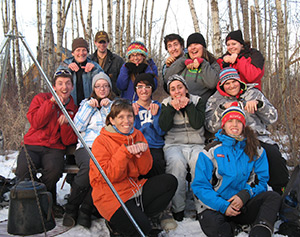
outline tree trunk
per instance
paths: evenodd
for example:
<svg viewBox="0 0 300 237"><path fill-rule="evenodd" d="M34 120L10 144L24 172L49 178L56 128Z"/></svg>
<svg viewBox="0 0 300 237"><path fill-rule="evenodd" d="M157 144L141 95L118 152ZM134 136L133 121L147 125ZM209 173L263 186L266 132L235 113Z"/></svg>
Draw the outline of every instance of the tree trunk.
<svg viewBox="0 0 300 237"><path fill-rule="evenodd" d="M255 0L255 10L257 17L258 33L259 50L263 55L265 58L265 48L264 50L265 46L264 41L266 38L263 33L262 24L261 15L259 7L258 0Z"/></svg>
<svg viewBox="0 0 300 237"><path fill-rule="evenodd" d="M94 44L91 39L92 39L92 14L93 0L89 0L88 5L87 22L87 35L86 40L89 42L90 46L89 48L92 49ZM111 39L111 34L110 37Z"/></svg>
<svg viewBox="0 0 300 237"><path fill-rule="evenodd" d="M144 15L144 23L143 40L145 45L147 45L146 39L147 21L147 15L148 9L147 11L148 7L148 0L146 0L145 4Z"/></svg>
<svg viewBox="0 0 300 237"><path fill-rule="evenodd" d="M218 56L221 56L222 52L221 37L220 27L219 22L219 17L218 2L215 0L211 0L211 8L212 22L213 34L213 38L212 40L213 44L214 54Z"/></svg>
<svg viewBox="0 0 300 237"><path fill-rule="evenodd" d="M19 102L23 102L22 99L23 97L24 99L24 87L23 82L22 67L20 51L19 42L19 38L15 38L17 39L14 39L15 48L15 52L16 66L17 90L18 98ZM12 3L12 26L14 34L14 35L18 36L19 34L17 25L16 6L16 0L13 0Z"/></svg>
<svg viewBox="0 0 300 237"><path fill-rule="evenodd" d="M250 41L249 26L249 21L248 4L248 0L241 0L242 13L243 17L243 27L244 39L247 43L248 42Z"/></svg>
<svg viewBox="0 0 300 237"><path fill-rule="evenodd" d="M256 25L255 12L254 6L252 6L250 7L251 17L251 38L252 44L251 44L253 48L258 48L257 45L256 29Z"/></svg>
<svg viewBox="0 0 300 237"><path fill-rule="evenodd" d="M115 20L116 18L115 23L115 36L116 54L120 55L121 47L120 49L120 44L117 42L119 42L121 37L120 36L120 0L117 0L116 3L116 15Z"/></svg>
<svg viewBox="0 0 300 237"><path fill-rule="evenodd" d="M101 0L101 9L102 23L102 30L106 29L105 28L105 24L104 26L105 21L104 14L104 7L103 0Z"/></svg>
<svg viewBox="0 0 300 237"><path fill-rule="evenodd" d="M131 31L130 33L131 28L130 30L131 25L130 21L131 15L131 0L128 0L127 3L127 12L126 27L126 45L129 45L131 40Z"/></svg>
<svg viewBox="0 0 300 237"><path fill-rule="evenodd" d="M238 27L238 29L241 29L241 27L239 15L239 0L236 0L236 16Z"/></svg>
<svg viewBox="0 0 300 237"><path fill-rule="evenodd" d="M195 31L196 32L200 32L200 29L197 16L195 9L193 0L188 0L189 7L191 12L193 23Z"/></svg>
<svg viewBox="0 0 300 237"><path fill-rule="evenodd" d="M125 56L123 48L124 46L123 38L125 25L125 0L123 0L122 5L122 16L121 31L121 36L119 40L119 43L121 51L122 57L124 57Z"/></svg>
<svg viewBox="0 0 300 237"><path fill-rule="evenodd" d="M113 10L111 2L111 0L108 0L107 3L107 32L110 39L112 38L112 22Z"/></svg>
<svg viewBox="0 0 300 237"><path fill-rule="evenodd" d="M228 5L229 13L228 11L230 23L230 31L234 31L233 23L233 19L232 10L231 0L229 0L227 1Z"/></svg>
<svg viewBox="0 0 300 237"><path fill-rule="evenodd" d="M79 0L80 17L83 30L84 34L84 38L86 38L87 40L88 36L88 35L84 20L83 15L82 4L81 0Z"/></svg>
<svg viewBox="0 0 300 237"><path fill-rule="evenodd" d="M140 27L139 37L142 37L142 33L143 21L144 17L143 19L144 12L145 0L143 0L143 2L141 12Z"/></svg>
<svg viewBox="0 0 300 237"><path fill-rule="evenodd" d="M148 39L148 47L149 57L152 57L152 53L151 50L152 52L151 43L152 29L153 15L154 9L154 5L155 1L153 0L152 0L152 4L150 18L149 26Z"/></svg>
<svg viewBox="0 0 300 237"><path fill-rule="evenodd" d="M207 0L207 17L208 15L207 19L207 23L206 38L206 42L209 42L210 26L211 17L209 16L211 15L210 12L210 0Z"/></svg>
<svg viewBox="0 0 300 237"><path fill-rule="evenodd" d="M137 33L136 26L136 14L137 4L137 0L135 0L134 13L133 28L133 40L135 40L135 37Z"/></svg>
<svg viewBox="0 0 300 237"><path fill-rule="evenodd" d="M37 53L37 60L40 64L41 63L42 57L42 25L41 8L41 0L37 0L36 4L37 10L37 34L38 38Z"/></svg>
<svg viewBox="0 0 300 237"><path fill-rule="evenodd" d="M162 47L164 35L164 31L166 23L168 10L169 9L170 1L171 0L168 0L167 5L165 12L164 19L161 32L161 36L159 46L159 54L158 58L161 59L162 53ZM159 70L160 72L161 65L159 65Z"/></svg>

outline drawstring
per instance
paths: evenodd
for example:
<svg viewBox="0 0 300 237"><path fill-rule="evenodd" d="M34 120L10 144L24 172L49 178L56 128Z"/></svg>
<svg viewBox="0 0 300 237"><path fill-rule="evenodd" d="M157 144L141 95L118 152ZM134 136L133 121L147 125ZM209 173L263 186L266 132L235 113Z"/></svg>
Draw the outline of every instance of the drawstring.
<svg viewBox="0 0 300 237"><path fill-rule="evenodd" d="M133 192L136 204L139 208L140 205L143 212L144 212L143 204L142 199L142 192L138 185L132 178L128 178L128 179L131 184L135 189L136 192L135 193L133 189L132 192Z"/></svg>

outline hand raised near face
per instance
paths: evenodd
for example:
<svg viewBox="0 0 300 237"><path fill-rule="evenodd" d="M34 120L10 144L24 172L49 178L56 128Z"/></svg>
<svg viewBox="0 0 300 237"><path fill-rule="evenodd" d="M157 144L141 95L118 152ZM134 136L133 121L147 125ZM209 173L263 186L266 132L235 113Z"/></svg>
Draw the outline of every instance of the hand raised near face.
<svg viewBox="0 0 300 237"><path fill-rule="evenodd" d="M85 69L85 72L89 72L94 68L94 64L90 63L87 63L84 69Z"/></svg>
<svg viewBox="0 0 300 237"><path fill-rule="evenodd" d="M249 113L254 114L257 110L258 101L257 100L253 100L251 101L247 101L245 106L244 109Z"/></svg>
<svg viewBox="0 0 300 237"><path fill-rule="evenodd" d="M171 66L172 63L176 61L176 58L172 56L170 56L166 59L166 63L165 61L167 67Z"/></svg>
<svg viewBox="0 0 300 237"><path fill-rule="evenodd" d="M126 147L129 153L133 154L134 155L138 158L140 158L143 152L145 152L148 148L148 144L143 142L140 142L127 146Z"/></svg>
<svg viewBox="0 0 300 237"><path fill-rule="evenodd" d="M73 62L69 64L68 67L70 69L73 71L77 72L79 70L79 66L74 62Z"/></svg>
<svg viewBox="0 0 300 237"><path fill-rule="evenodd" d="M95 107L99 107L99 104L97 99L93 98L91 98L88 103L90 106L94 108Z"/></svg>
<svg viewBox="0 0 300 237"><path fill-rule="evenodd" d="M233 54L224 56L223 58L224 62L228 63L233 64L235 63L238 56L238 54L234 53Z"/></svg>
<svg viewBox="0 0 300 237"><path fill-rule="evenodd" d="M137 103L133 103L132 106L133 107L134 115L138 115L140 105Z"/></svg>

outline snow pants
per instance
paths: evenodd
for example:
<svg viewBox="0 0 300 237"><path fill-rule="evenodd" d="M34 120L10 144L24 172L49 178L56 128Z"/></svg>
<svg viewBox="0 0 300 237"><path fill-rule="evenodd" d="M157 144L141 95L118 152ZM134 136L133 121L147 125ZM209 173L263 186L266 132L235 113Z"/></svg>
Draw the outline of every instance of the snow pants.
<svg viewBox="0 0 300 237"><path fill-rule="evenodd" d="M176 190L177 186L177 181L175 177L169 174L162 174L149 178L143 187L141 196L137 198L133 198L127 201L125 204L134 219L145 235L146 235L152 230L151 224L149 218L156 216L166 208L171 200ZM116 231L126 236L140 236L132 223L121 206L113 215L109 222L110 226ZM138 198L140 202L136 202Z"/></svg>
<svg viewBox="0 0 300 237"><path fill-rule="evenodd" d="M166 163L166 173L174 175L177 179L178 183L178 187L174 196L172 200L172 212L176 213L179 212L184 211L185 207L186 197L186 181L187 169L189 165L192 180L193 182L195 172L195 168L199 153L203 151L204 145L194 144L181 144L171 145L168 144L164 146L164 151Z"/></svg>
<svg viewBox="0 0 300 237"><path fill-rule="evenodd" d="M282 188L286 186L289 180L289 175L288 170L286 164L286 160L282 157L281 153L277 144L270 144L264 143L260 141L261 146L265 149L267 155L269 166L269 174L270 176L268 184L272 187L272 189L280 194L282 194Z"/></svg>
<svg viewBox="0 0 300 237"><path fill-rule="evenodd" d="M251 199L245 204L241 210L241 214L237 216L231 217L226 216L220 212L209 209L207 209L198 215L198 219L201 227L203 231L207 236L212 237L218 236L221 237L234 237L234 232L235 226L238 224L244 225L245 224L260 224L268 226L273 231L275 221L277 220L277 214L279 210L281 203L281 196L277 193L273 191L268 191L259 194Z"/></svg>
<svg viewBox="0 0 300 237"><path fill-rule="evenodd" d="M27 154L31 159L33 163L29 162L32 172L33 170L34 177L37 180L45 184L48 191L52 193L53 201L56 205L56 184L62 175L64 166L64 160L65 150L49 148L41 146L29 145L25 145L26 149L26 152L23 146L17 158L17 164L16 175L18 179L23 180L26 178L30 179L30 175L27 160ZM41 167L41 172L42 176L38 180L36 176L36 169L40 169Z"/></svg>

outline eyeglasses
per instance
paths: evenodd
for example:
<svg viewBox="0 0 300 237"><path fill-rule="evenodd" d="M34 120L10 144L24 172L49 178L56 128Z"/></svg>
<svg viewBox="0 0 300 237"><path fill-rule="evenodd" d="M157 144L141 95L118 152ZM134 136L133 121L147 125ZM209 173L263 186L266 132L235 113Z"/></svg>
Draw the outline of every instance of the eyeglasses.
<svg viewBox="0 0 300 237"><path fill-rule="evenodd" d="M58 76L63 76L61 75L68 76L72 76L72 74L69 70L65 69L61 69L57 71L56 71L54 75L54 78Z"/></svg>
<svg viewBox="0 0 300 237"><path fill-rule="evenodd" d="M120 99L116 99L113 103L112 106L116 106L124 104L131 105L132 105L132 102L130 100L122 98L118 98Z"/></svg>
<svg viewBox="0 0 300 237"><path fill-rule="evenodd" d="M137 90L141 90L144 89L148 90L152 89L152 86L150 85L145 85L147 86L141 85L137 85L136 88Z"/></svg>
<svg viewBox="0 0 300 237"><path fill-rule="evenodd" d="M111 87L107 84L101 86L100 85L98 86L94 86L95 89L107 89Z"/></svg>
<svg viewBox="0 0 300 237"><path fill-rule="evenodd" d="M99 41L100 44L104 44L108 43L104 40Z"/></svg>
<svg viewBox="0 0 300 237"><path fill-rule="evenodd" d="M143 56L143 54L130 54L129 58L130 57L135 57L139 58Z"/></svg>

